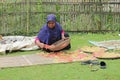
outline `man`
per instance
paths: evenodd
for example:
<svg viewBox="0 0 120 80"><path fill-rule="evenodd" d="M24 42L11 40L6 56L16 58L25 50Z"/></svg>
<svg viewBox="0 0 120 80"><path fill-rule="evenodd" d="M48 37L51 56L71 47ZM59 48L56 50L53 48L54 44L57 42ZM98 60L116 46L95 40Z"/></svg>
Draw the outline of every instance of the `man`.
<svg viewBox="0 0 120 80"><path fill-rule="evenodd" d="M46 23L41 29L38 35L35 40L36 45L40 47L42 49L46 51L50 51L50 48L53 47L52 44L61 39L65 39L65 37L69 37L69 35L65 33L61 26L56 20L56 18L54 14L49 14L47 17ZM70 43L68 46L63 49L70 49L71 48Z"/></svg>

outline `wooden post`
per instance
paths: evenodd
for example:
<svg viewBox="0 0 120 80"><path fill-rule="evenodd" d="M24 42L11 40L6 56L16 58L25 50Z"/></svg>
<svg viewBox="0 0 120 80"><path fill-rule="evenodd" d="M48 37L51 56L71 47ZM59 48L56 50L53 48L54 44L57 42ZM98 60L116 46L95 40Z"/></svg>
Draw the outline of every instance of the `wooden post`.
<svg viewBox="0 0 120 80"><path fill-rule="evenodd" d="M29 31L29 17L30 19L29 14L30 16L29 12L30 8L29 0L27 0L27 23L26 30L28 35Z"/></svg>
<svg viewBox="0 0 120 80"><path fill-rule="evenodd" d="M100 10L100 15L99 13L100 21L98 21L97 25L98 23L98 29L101 30L102 28L102 15L101 14L103 10L102 6L102 2L103 1L99 0L100 4L99 6Z"/></svg>

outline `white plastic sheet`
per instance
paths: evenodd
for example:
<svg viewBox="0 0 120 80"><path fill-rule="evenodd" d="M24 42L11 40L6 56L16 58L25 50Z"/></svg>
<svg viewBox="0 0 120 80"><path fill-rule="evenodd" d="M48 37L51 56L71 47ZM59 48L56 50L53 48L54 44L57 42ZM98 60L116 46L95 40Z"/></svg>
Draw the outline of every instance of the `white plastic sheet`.
<svg viewBox="0 0 120 80"><path fill-rule="evenodd" d="M34 40L35 42L35 35L34 37L20 36L5 36L1 39L3 40L0 40L0 53L6 53L6 51L13 52L11 51L24 50L35 50L39 48L35 45Z"/></svg>

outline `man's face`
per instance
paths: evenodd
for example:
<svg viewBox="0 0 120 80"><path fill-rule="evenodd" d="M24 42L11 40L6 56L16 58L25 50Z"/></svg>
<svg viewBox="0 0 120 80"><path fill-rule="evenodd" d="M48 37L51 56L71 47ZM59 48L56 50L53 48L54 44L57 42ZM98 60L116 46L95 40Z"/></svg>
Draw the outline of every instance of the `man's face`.
<svg viewBox="0 0 120 80"><path fill-rule="evenodd" d="M53 21L49 21L48 24L49 29L50 28L54 28L55 26L55 22Z"/></svg>

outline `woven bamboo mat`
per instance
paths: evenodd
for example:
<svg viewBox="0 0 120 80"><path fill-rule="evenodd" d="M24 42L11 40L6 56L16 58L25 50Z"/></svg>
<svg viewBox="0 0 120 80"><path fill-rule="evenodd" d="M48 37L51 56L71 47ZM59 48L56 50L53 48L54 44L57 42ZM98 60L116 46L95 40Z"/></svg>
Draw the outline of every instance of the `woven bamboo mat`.
<svg viewBox="0 0 120 80"><path fill-rule="evenodd" d="M65 63L79 61L95 60L97 59L91 55L81 52L75 51L77 52L69 53L62 52L56 53L40 53L27 55L15 56L11 56L7 57L9 56L4 57L0 57L0 68L15 67L29 66L34 65L39 65L48 64L61 63Z"/></svg>
<svg viewBox="0 0 120 80"><path fill-rule="evenodd" d="M24 55L20 56L6 57L0 57L0 68L13 67L26 66L36 65L41 64L49 64L53 63L53 59L52 58L48 58L41 56L40 56L36 54L33 54L29 55Z"/></svg>

